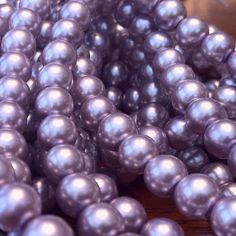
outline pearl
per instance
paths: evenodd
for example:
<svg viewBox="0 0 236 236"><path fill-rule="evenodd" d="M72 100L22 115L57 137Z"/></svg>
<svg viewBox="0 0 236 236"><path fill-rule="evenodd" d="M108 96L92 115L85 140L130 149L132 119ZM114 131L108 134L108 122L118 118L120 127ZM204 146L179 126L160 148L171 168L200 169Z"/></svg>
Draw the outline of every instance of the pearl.
<svg viewBox="0 0 236 236"><path fill-rule="evenodd" d="M176 187L174 194L174 199L177 207L180 212L184 215L192 219L205 219L210 212L211 209L217 201L220 195L220 191L217 184L211 178L206 175L200 174L191 174L182 179Z"/></svg>
<svg viewBox="0 0 236 236"><path fill-rule="evenodd" d="M181 161L177 158L171 155L159 155L161 156L156 156L155 158L148 162L147 166L145 167L144 176L145 184L149 191L158 196L163 197L170 196L172 193L175 187L178 183L180 181L188 174L187 168L185 166L182 161Z"/></svg>
<svg viewBox="0 0 236 236"><path fill-rule="evenodd" d="M141 95L139 90L134 88L131 88L127 90L126 91L123 95L123 108L127 113L131 113L140 109L141 103Z"/></svg>
<svg viewBox="0 0 236 236"><path fill-rule="evenodd" d="M75 78L84 77L82 76L96 75L96 68L94 64L90 59L84 57L80 57L78 58L77 58L75 66L73 69L73 74Z"/></svg>
<svg viewBox="0 0 236 236"><path fill-rule="evenodd" d="M10 162L3 157L0 157L0 185L1 187L9 183L10 183L14 182L16 178L15 176L15 172Z"/></svg>
<svg viewBox="0 0 236 236"><path fill-rule="evenodd" d="M10 17L13 13L15 10L15 8L8 3L4 4L1 4L0 7L0 17L1 17L8 22L8 21Z"/></svg>
<svg viewBox="0 0 236 236"><path fill-rule="evenodd" d="M133 198L127 197L117 197L119 198L115 198L111 203L111 205L117 209L123 218L124 220L125 227L125 231L135 232L139 232L141 228L146 221L147 216L144 207L138 201Z"/></svg>
<svg viewBox="0 0 236 236"><path fill-rule="evenodd" d="M224 197L226 198L234 196L236 196L236 183L231 183L221 186L223 187L222 190L222 196L224 199Z"/></svg>
<svg viewBox="0 0 236 236"><path fill-rule="evenodd" d="M53 22L49 21L42 21L41 26L40 33L39 33L37 42L40 48L44 48L49 42L51 40L51 36L53 24Z"/></svg>
<svg viewBox="0 0 236 236"><path fill-rule="evenodd" d="M161 89L159 85L160 84L158 84L154 82L150 82L145 84L140 88L142 104L146 105L147 104L153 103L157 103L161 101L162 97Z"/></svg>
<svg viewBox="0 0 236 236"><path fill-rule="evenodd" d="M123 96L121 95L123 95L121 90L115 87L110 87L106 88L106 95L109 100L117 107L120 107L121 105Z"/></svg>
<svg viewBox="0 0 236 236"><path fill-rule="evenodd" d="M229 86L236 87L236 80L233 76L229 75L224 76L223 78L221 78L220 82L220 86Z"/></svg>
<svg viewBox="0 0 236 236"><path fill-rule="evenodd" d="M99 187L95 180L91 177L85 174L76 173L71 175L66 176L60 183L57 189L56 196L58 205L62 211L66 214L71 217L77 217L82 211L82 215L85 212L88 206L93 206L93 203L97 203L101 201L101 195Z"/></svg>

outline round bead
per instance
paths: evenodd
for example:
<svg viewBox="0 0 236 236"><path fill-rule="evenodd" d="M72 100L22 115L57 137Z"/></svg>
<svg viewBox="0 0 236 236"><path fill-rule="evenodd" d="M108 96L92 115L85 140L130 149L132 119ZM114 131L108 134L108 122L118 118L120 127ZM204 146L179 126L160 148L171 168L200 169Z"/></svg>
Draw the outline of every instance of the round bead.
<svg viewBox="0 0 236 236"><path fill-rule="evenodd" d="M204 145L207 151L211 154L218 158L223 159L227 159L230 151L231 146L235 143L236 133L236 123L230 120L226 119L222 119L214 122L210 125L209 125L205 131L204 136Z"/></svg>
<svg viewBox="0 0 236 236"><path fill-rule="evenodd" d="M37 133L38 135L38 139L41 145L42 145L47 149L49 149L54 146L58 144L75 144L75 143L77 136L76 126L75 125L71 119L65 116L61 115L50 115L43 120L40 125Z"/></svg>
<svg viewBox="0 0 236 236"><path fill-rule="evenodd" d="M154 19L157 27L165 31L173 31L181 20L185 18L187 14L186 10L182 2L177 0L165 0L167 1L162 1L155 7L154 12Z"/></svg>
<svg viewBox="0 0 236 236"><path fill-rule="evenodd" d="M117 150L117 149L119 145L122 141L124 139L128 136L132 134L136 133L136 126L133 120L127 115L123 113L122 113L117 112L110 115L103 119L99 125L98 132L98 139L101 147L111 150Z"/></svg>
<svg viewBox="0 0 236 236"><path fill-rule="evenodd" d="M130 172L138 173L143 172L144 169L146 164L153 158L158 154L158 151L153 140L150 138L144 135L134 134L135 135L131 135L123 140L119 147L119 150L118 150L120 165Z"/></svg>
<svg viewBox="0 0 236 236"><path fill-rule="evenodd" d="M161 90L159 84L158 84L154 82L149 82L151 83L147 83L140 88L142 104L145 104L156 103L160 102L161 98Z"/></svg>
<svg viewBox="0 0 236 236"><path fill-rule="evenodd" d="M74 234L71 228L63 219L53 215L44 215L36 218L29 222L26 227L23 231L22 236L32 236L36 234L39 236L65 236L74 236Z"/></svg>
<svg viewBox="0 0 236 236"><path fill-rule="evenodd" d="M223 185L222 188L222 194L221 194L223 198L226 197L226 198L234 196L236 196L236 183L228 183L230 184Z"/></svg>
<svg viewBox="0 0 236 236"><path fill-rule="evenodd" d="M227 76L222 77L220 81L220 84L218 85L223 86L229 86L236 87L236 78L230 75L225 75Z"/></svg>
<svg viewBox="0 0 236 236"><path fill-rule="evenodd" d="M14 182L16 178L14 169L13 168L10 162L3 157L1 155L0 160L0 187L1 187L6 184Z"/></svg>
<svg viewBox="0 0 236 236"><path fill-rule="evenodd" d="M159 236L183 236L185 235L183 230L179 224L172 220L167 218L155 218L153 219L148 221L143 227L141 233L144 236L154 236L158 235Z"/></svg>
<svg viewBox="0 0 236 236"><path fill-rule="evenodd" d="M8 185L1 187L0 192L0 201L1 205L0 210L0 228L5 231L9 232L10 231L16 231L18 230L33 217L37 217L41 212L41 201L39 197L35 191L30 187L24 184L17 183L13 183Z"/></svg>
<svg viewBox="0 0 236 236"><path fill-rule="evenodd" d="M47 154L43 161L44 172L48 179L49 180L53 183L58 183L61 179L70 174L83 171L84 164L84 160L83 157L80 152L77 148L71 145L65 144L60 144L62 145L57 145L52 148Z"/></svg>
<svg viewBox="0 0 236 236"><path fill-rule="evenodd" d="M127 90L126 91L123 95L123 108L127 113L131 113L136 111L140 109L141 103L141 95L139 89L133 88L131 88Z"/></svg>
<svg viewBox="0 0 236 236"><path fill-rule="evenodd" d="M147 216L144 207L138 201L133 198L129 197L117 197L119 198L115 198L111 203L111 205L117 209L123 218L125 222L125 231L135 232L139 232L141 228L146 221Z"/></svg>
<svg viewBox="0 0 236 236"><path fill-rule="evenodd" d="M83 211L87 207L94 203L97 203L101 201L101 195L99 187L96 182L93 178L85 174L73 174L64 178L59 185L56 192L57 202L61 210L66 214L71 217L75 217Z"/></svg>
<svg viewBox="0 0 236 236"><path fill-rule="evenodd" d="M236 170L235 172L236 168L236 145L234 145L230 151L229 153L228 162L228 166L230 169L231 173L235 179L236 177Z"/></svg>
<svg viewBox="0 0 236 236"><path fill-rule="evenodd" d="M119 107L121 105L122 99L123 95L122 97L122 92L119 88L113 87L109 87L107 88L106 89L106 95L109 100L117 107Z"/></svg>
<svg viewBox="0 0 236 236"><path fill-rule="evenodd" d="M91 76L96 74L96 67L93 62L89 59L84 57L78 57L76 61L75 68L74 66L73 73L74 77L77 78L84 76L89 75Z"/></svg>
<svg viewBox="0 0 236 236"><path fill-rule="evenodd" d="M219 63L224 62L227 58L233 51L235 47L235 43L232 37L229 35L223 32L217 32L209 35L204 39L201 45L201 51L204 57L208 60L214 63Z"/></svg>
<svg viewBox="0 0 236 236"><path fill-rule="evenodd" d="M43 21L41 24L41 28L38 38L37 42L37 46L38 46L43 49L49 42L51 39L51 35L52 31L53 23L52 21Z"/></svg>
<svg viewBox="0 0 236 236"><path fill-rule="evenodd" d="M116 184L112 178L107 175L101 174L92 174L91 176L96 182L99 187L101 194L101 201L104 202L109 202L113 200L114 198L118 197L118 190Z"/></svg>
<svg viewBox="0 0 236 236"><path fill-rule="evenodd" d="M218 186L215 181L206 175L200 174L191 174L186 177L180 181L175 190L174 197L175 202L177 207L181 213L188 217L192 219L205 219L210 212L211 209L217 201L219 197L220 193Z"/></svg>
<svg viewBox="0 0 236 236"><path fill-rule="evenodd" d="M99 203L88 206L84 211L83 211L79 218L78 223L78 231L79 235L84 236L91 235L95 236L110 235L116 235L124 230L124 220L118 211L112 206L106 203Z"/></svg>
<svg viewBox="0 0 236 236"><path fill-rule="evenodd" d="M0 7L0 17L1 17L8 22L8 21L10 17L13 13L15 10L15 8L8 3L8 0L6 4L1 4Z"/></svg>
<svg viewBox="0 0 236 236"><path fill-rule="evenodd" d="M211 124L215 120L227 118L227 113L225 109L216 101L210 98L199 98L190 103L188 107L187 108L185 116L187 126L194 132L201 134L203 134L207 126Z"/></svg>
<svg viewBox="0 0 236 236"><path fill-rule="evenodd" d="M232 197L224 198L218 202L217 203L213 209L211 215L211 225L214 232L217 236L229 236L233 235L236 230L236 210L235 212L236 197L234 196Z"/></svg>
<svg viewBox="0 0 236 236"><path fill-rule="evenodd" d="M181 161L177 158L171 155L159 155L161 156L156 156L155 158L148 162L147 166L145 167L144 176L145 184L149 191L158 196L162 197L166 197L171 195L175 187L178 183L180 181L186 176L187 176L188 172L185 166L182 161Z"/></svg>

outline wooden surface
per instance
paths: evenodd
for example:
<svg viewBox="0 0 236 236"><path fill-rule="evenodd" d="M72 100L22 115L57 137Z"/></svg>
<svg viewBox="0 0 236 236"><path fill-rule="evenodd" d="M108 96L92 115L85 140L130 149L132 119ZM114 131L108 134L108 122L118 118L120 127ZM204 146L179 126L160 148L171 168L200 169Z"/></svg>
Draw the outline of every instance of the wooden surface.
<svg viewBox="0 0 236 236"><path fill-rule="evenodd" d="M174 220L181 224L184 229L186 236L214 236L207 221L195 221L187 219L183 216L177 211L173 202L171 199L161 199L153 195L146 190L144 185L141 179L134 183L122 189L121 195L127 195L132 196L138 200L143 203L148 213L148 218L161 217L168 217ZM236 0L228 0L228 6L225 7L216 0L186 0L185 3L188 9L188 15L196 16L200 16L211 24L215 25L222 30L226 32L231 34L236 40Z"/></svg>

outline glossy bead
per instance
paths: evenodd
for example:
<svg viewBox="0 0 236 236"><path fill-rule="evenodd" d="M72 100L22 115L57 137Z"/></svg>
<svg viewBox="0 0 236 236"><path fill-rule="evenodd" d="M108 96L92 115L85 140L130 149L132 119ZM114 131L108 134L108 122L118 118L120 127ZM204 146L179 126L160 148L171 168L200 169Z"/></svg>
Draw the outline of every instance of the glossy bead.
<svg viewBox="0 0 236 236"><path fill-rule="evenodd" d="M225 33L221 32L217 32L209 35L204 39L201 45L201 51L204 57L208 60L214 63L220 63L225 61L230 54L231 53L233 52L235 45L235 43L232 37L229 35Z"/></svg>
<svg viewBox="0 0 236 236"><path fill-rule="evenodd" d="M236 196L236 183L228 183L230 184L223 185L222 188L222 194L221 194L224 199L224 197L226 198L234 196Z"/></svg>
<svg viewBox="0 0 236 236"><path fill-rule="evenodd" d="M81 155L79 150L75 147L71 145L65 144L60 144L62 145L57 145L50 149L43 161L44 172L48 179L53 183L59 183L60 180L66 176L77 172L82 172L83 170L84 164L84 160L82 155Z"/></svg>
<svg viewBox="0 0 236 236"><path fill-rule="evenodd" d="M3 101L0 102L0 127L3 128L11 128L15 129L21 133L25 130L26 124L26 115L24 111L16 102L3 100Z"/></svg>
<svg viewBox="0 0 236 236"><path fill-rule="evenodd" d="M11 183L15 181L16 175L15 177L15 172L10 162L9 161L4 158L6 157L0 157L0 187L9 183Z"/></svg>
<svg viewBox="0 0 236 236"><path fill-rule="evenodd" d="M87 207L93 205L93 203L97 203L101 201L101 196L99 187L93 178L87 175L83 174L73 174L64 178L58 186L56 195L59 206L62 211L69 216L74 217L78 216L84 209L89 209L85 207Z"/></svg>
<svg viewBox="0 0 236 236"><path fill-rule="evenodd" d="M233 175L234 178L236 178L236 170L235 172L236 168L236 145L234 145L231 149L229 153L228 160L228 166L230 170L232 175Z"/></svg>
<svg viewBox="0 0 236 236"><path fill-rule="evenodd" d="M168 122L165 126L164 130L167 136L170 146L176 149L180 150L185 149L192 146L195 142L198 136L190 129L187 127L186 122L184 118L180 116L178 116L168 121Z"/></svg>
<svg viewBox="0 0 236 236"><path fill-rule="evenodd" d="M185 116L187 126L194 132L201 134L203 134L208 125L215 121L215 120L227 118L227 113L225 109L216 101L212 99L208 98L200 98L191 102L187 108Z"/></svg>
<svg viewBox="0 0 236 236"><path fill-rule="evenodd" d="M22 28L27 30L31 32L34 36L38 36L40 32L41 23L41 19L38 13L38 12L32 10L27 8L19 8L21 9L17 9L11 16L9 20L9 28L11 29Z"/></svg>
<svg viewBox="0 0 236 236"><path fill-rule="evenodd" d="M175 202L178 209L181 213L188 217L192 219L205 219L208 215L210 213L211 209L217 201L220 195L220 191L218 185L211 178L206 175L200 174L191 174L186 177L180 181L175 190L174 197Z"/></svg>
<svg viewBox="0 0 236 236"><path fill-rule="evenodd" d="M4 20L8 21L10 17L15 10L15 8L8 3L4 4L1 4L0 7L0 18L1 16Z"/></svg>
<svg viewBox="0 0 236 236"><path fill-rule="evenodd" d="M175 64L179 64L184 63L184 58L182 54L178 51L176 49L170 48L168 49L160 49L155 55L152 62L154 67L154 70L159 73L163 72L171 66ZM179 72L182 73L180 72L184 73L185 71L183 70Z"/></svg>
<svg viewBox="0 0 236 236"><path fill-rule="evenodd" d="M40 177L33 179L32 182L31 186L33 187L40 197L42 202L43 212L48 212L52 210L55 204L55 193L54 186L50 184L46 178L44 177Z"/></svg>
<svg viewBox="0 0 236 236"><path fill-rule="evenodd" d="M115 198L111 203L111 205L117 209L123 218L125 222L125 231L128 232L139 232L141 228L146 221L147 216L144 207L138 201L133 198L129 197L117 197L119 198Z"/></svg>
<svg viewBox="0 0 236 236"><path fill-rule="evenodd" d="M224 76L223 78L221 78L220 82L220 86L231 86L236 87L236 78L230 75L228 75Z"/></svg>
<svg viewBox="0 0 236 236"><path fill-rule="evenodd" d="M9 162L13 168L15 175L15 181L20 183L29 184L31 183L31 172L28 165L25 162L18 158L11 158L10 157Z"/></svg>
<svg viewBox="0 0 236 236"><path fill-rule="evenodd" d="M52 39L54 40L59 39L63 39L69 41L76 49L82 42L84 34L80 24L73 20L69 19L63 19L58 21L53 25L51 35L52 33Z"/></svg>
<svg viewBox="0 0 236 236"><path fill-rule="evenodd" d="M73 100L71 96L68 91L63 88L57 87L48 87L44 89L37 95L37 97L35 101L35 109L38 114L43 117L45 117L49 115L58 114L69 116L72 114L73 110Z"/></svg>
<svg viewBox="0 0 236 236"><path fill-rule="evenodd" d="M131 172L138 173L143 172L144 169L146 164L158 154L158 149L159 148L154 145L154 141L150 138L144 135L134 134L135 135L131 135L123 140L119 147L119 150L118 150L120 165L126 169Z"/></svg>
<svg viewBox="0 0 236 236"><path fill-rule="evenodd" d="M79 57L76 61L75 68L74 66L73 73L74 77L77 78L84 76L92 75L96 75L96 68L94 64L90 59L83 57Z"/></svg>
<svg viewBox="0 0 236 236"><path fill-rule="evenodd" d="M115 107L112 102L105 97L101 96L96 96L96 97L86 100L82 105L80 111L80 118L82 123L85 128L86 129L92 131L97 129L99 124L101 120L115 111Z"/></svg>
<svg viewBox="0 0 236 236"><path fill-rule="evenodd" d="M173 31L181 20L185 18L187 14L186 10L182 2L177 0L168 0L166 1L162 1L155 7L154 12L154 18L157 28L158 26L161 30L168 31Z"/></svg>
<svg viewBox="0 0 236 236"><path fill-rule="evenodd" d="M44 215L36 218L29 222L25 228L22 233L22 236L33 236L36 234L39 236L61 236L65 235L70 236L74 236L72 229L63 219L58 217L54 215Z"/></svg>
<svg viewBox="0 0 236 236"><path fill-rule="evenodd" d="M176 35L177 43L181 46L185 48L194 47L198 46L202 41L208 34L209 33L209 29L208 25L205 21L198 17L188 17L184 19L178 24L178 25L176 29Z"/></svg>
<svg viewBox="0 0 236 236"><path fill-rule="evenodd" d="M144 176L145 184L149 191L158 196L163 197L167 197L171 195L175 187L178 183L180 181L188 174L187 168L185 166L182 161L181 161L177 158L171 155L160 155L155 157L155 158L148 162L147 166L145 167Z"/></svg>
<svg viewBox="0 0 236 236"><path fill-rule="evenodd" d="M127 115L123 113L122 113L117 112L110 115L103 119L99 125L98 132L98 139L101 146L102 147L111 150L117 150L117 149L119 145L122 141L124 139L130 135L136 133L136 126L133 120Z"/></svg>
<svg viewBox="0 0 236 236"><path fill-rule="evenodd" d="M44 48L49 42L51 39L52 28L53 26L53 22L49 21L44 21L41 23L41 27L37 42L37 46L41 47L39 48Z"/></svg>
<svg viewBox="0 0 236 236"><path fill-rule="evenodd" d="M184 113L188 106L191 102L198 98L206 98L210 95L207 88L204 84L199 81L195 80L185 80L183 81L179 81L174 88L171 96L171 100L173 108L179 113Z"/></svg>
<svg viewBox="0 0 236 236"><path fill-rule="evenodd" d="M51 41L44 49L42 55L42 60L44 65L45 65L52 62L59 62L69 67L73 67L76 63L76 52L74 48L71 44L66 41L62 40L53 40L55 41Z"/></svg>
<svg viewBox="0 0 236 236"><path fill-rule="evenodd" d="M165 133L161 128L153 126L143 126L139 128L139 133L143 135L145 135L151 138L154 142L158 148L159 152L159 153L163 153L167 150L168 142L167 137Z"/></svg>
<svg viewBox="0 0 236 236"><path fill-rule="evenodd" d="M235 76L236 74L236 53L235 51L231 53L227 60L226 64L228 69L231 74L231 75Z"/></svg>
<svg viewBox="0 0 236 236"><path fill-rule="evenodd" d="M153 219L148 221L143 227L141 233L144 236L154 236L158 235L159 236L183 236L185 235L183 230L179 224L172 220L167 218L155 218Z"/></svg>
<svg viewBox="0 0 236 236"><path fill-rule="evenodd" d="M33 57L36 51L36 43L34 37L28 30L19 28L15 28L17 29L13 29L7 32L2 39L1 46L2 50L4 53L9 52L19 52L23 53L29 58Z"/></svg>
<svg viewBox="0 0 236 236"><path fill-rule="evenodd" d="M150 125L154 126L163 127L166 122L167 122L169 118L169 114L165 107L156 103L157 104L149 104L145 106L138 112L137 117L137 125L140 127L146 125Z"/></svg>
<svg viewBox="0 0 236 236"><path fill-rule="evenodd" d="M214 122L209 125L205 131L204 136L204 145L207 151L211 154L218 158L223 159L227 159L230 151L231 145L232 147L235 142L236 134L236 123L230 120L226 119L222 119Z"/></svg>
<svg viewBox="0 0 236 236"><path fill-rule="evenodd" d="M87 207L82 213L79 218L78 223L78 231L79 235L84 236L90 235L97 236L107 235L114 236L118 234L119 233L123 232L124 228L124 220L118 211L112 206L106 203L96 203L98 204L93 204Z"/></svg>
<svg viewBox="0 0 236 236"><path fill-rule="evenodd" d="M234 196L232 197L225 198L217 202L217 203L213 209L211 215L211 225L214 232L217 236L229 236L233 235L236 229L236 210L235 212L236 197Z"/></svg>
<svg viewBox="0 0 236 236"><path fill-rule="evenodd" d="M147 83L140 88L142 104L144 104L157 103L161 101L162 97L161 90L159 84L158 84L154 82L151 82Z"/></svg>
<svg viewBox="0 0 236 236"><path fill-rule="evenodd" d="M65 116L61 115L50 115L43 120L40 125L37 132L39 143L45 147L43 148L49 149L54 146L58 144L74 144L76 140L77 136L76 126L75 125L71 119Z"/></svg>
<svg viewBox="0 0 236 236"><path fill-rule="evenodd" d="M214 99L218 101L224 106L228 113L229 117L230 118L235 120L236 118L236 88L231 86L221 86L213 92L212 97Z"/></svg>
<svg viewBox="0 0 236 236"><path fill-rule="evenodd" d="M41 212L41 201L39 197L35 191L30 187L24 184L16 183L12 183L1 187L0 192L0 201L1 205L0 210L0 228L5 231L9 232L10 231L16 231L18 230L33 217L37 217Z"/></svg>
<svg viewBox="0 0 236 236"><path fill-rule="evenodd" d="M112 101L115 106L118 107L121 105L122 99L122 91L116 87L109 87L107 88L106 89L106 95L109 100Z"/></svg>
<svg viewBox="0 0 236 236"><path fill-rule="evenodd" d="M60 15L62 19L72 19L76 21L85 29L87 28L89 23L90 23L90 12L86 5L84 3L76 1L70 1L63 5L63 6L60 11Z"/></svg>
<svg viewBox="0 0 236 236"><path fill-rule="evenodd" d="M0 77L7 76L5 75L12 76L16 76L16 77L25 81L26 81L30 78L31 74L31 67L30 60L21 52L6 52L8 53L4 53L0 58Z"/></svg>
<svg viewBox="0 0 236 236"><path fill-rule="evenodd" d="M188 148L179 152L178 157L186 166L188 170L189 173L199 173L203 167L209 163L209 159L207 153L202 149L198 147L192 147Z"/></svg>
<svg viewBox="0 0 236 236"><path fill-rule="evenodd" d="M127 113L131 113L140 109L141 103L141 95L139 90L134 88L127 89L123 96L123 108Z"/></svg>
<svg viewBox="0 0 236 236"><path fill-rule="evenodd" d="M118 190L116 184L112 178L107 175L101 174L94 174L90 175L96 182L99 187L101 194L101 201L104 202L109 202L113 200L114 198L118 197Z"/></svg>
<svg viewBox="0 0 236 236"><path fill-rule="evenodd" d="M57 63L53 62L55 63L50 63L44 66L39 72L37 80L39 89L41 90L44 88L51 86L58 86L64 88L68 90L71 88L73 77L71 72L67 66L62 64Z"/></svg>
<svg viewBox="0 0 236 236"><path fill-rule="evenodd" d="M175 89L175 87L180 81L191 80L191 81L195 79L195 74L192 69L192 68L184 64L175 64L171 66L169 66L166 70L165 69L161 75L160 80L161 85L168 91L174 91ZM199 81L198 85L200 83Z"/></svg>

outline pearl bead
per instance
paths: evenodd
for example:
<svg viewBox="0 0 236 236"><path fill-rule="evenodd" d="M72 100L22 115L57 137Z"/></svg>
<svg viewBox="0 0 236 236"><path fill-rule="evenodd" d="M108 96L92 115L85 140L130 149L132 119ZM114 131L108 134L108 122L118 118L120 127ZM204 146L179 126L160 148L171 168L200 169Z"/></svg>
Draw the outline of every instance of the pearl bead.
<svg viewBox="0 0 236 236"><path fill-rule="evenodd" d="M78 58L77 58L75 66L73 69L73 74L75 78L77 78L90 75L96 75L96 68L94 64L90 59L84 57L80 57Z"/></svg>
<svg viewBox="0 0 236 236"><path fill-rule="evenodd" d="M8 22L8 21L10 17L13 13L15 10L16 9L7 2L6 4L1 4L0 7L0 17L1 17Z"/></svg>
<svg viewBox="0 0 236 236"><path fill-rule="evenodd" d="M53 22L49 21L43 21L41 24L41 26L40 33L39 33L37 42L40 48L44 48L49 42L51 39L52 28L53 26Z"/></svg>
<svg viewBox="0 0 236 236"><path fill-rule="evenodd" d="M131 112L138 111L140 109L141 103L141 95L139 90L134 88L131 88L127 90L126 91L123 95L123 106L122 106L124 110L128 113L133 113Z"/></svg>
<svg viewBox="0 0 236 236"><path fill-rule="evenodd" d="M236 196L236 183L228 183L230 184L223 185L222 188L222 194L221 194L223 198L227 198L229 197Z"/></svg>
<svg viewBox="0 0 236 236"><path fill-rule="evenodd" d="M109 100L117 107L120 107L122 102L122 91L119 89L115 87L110 87L106 88L106 95Z"/></svg>

